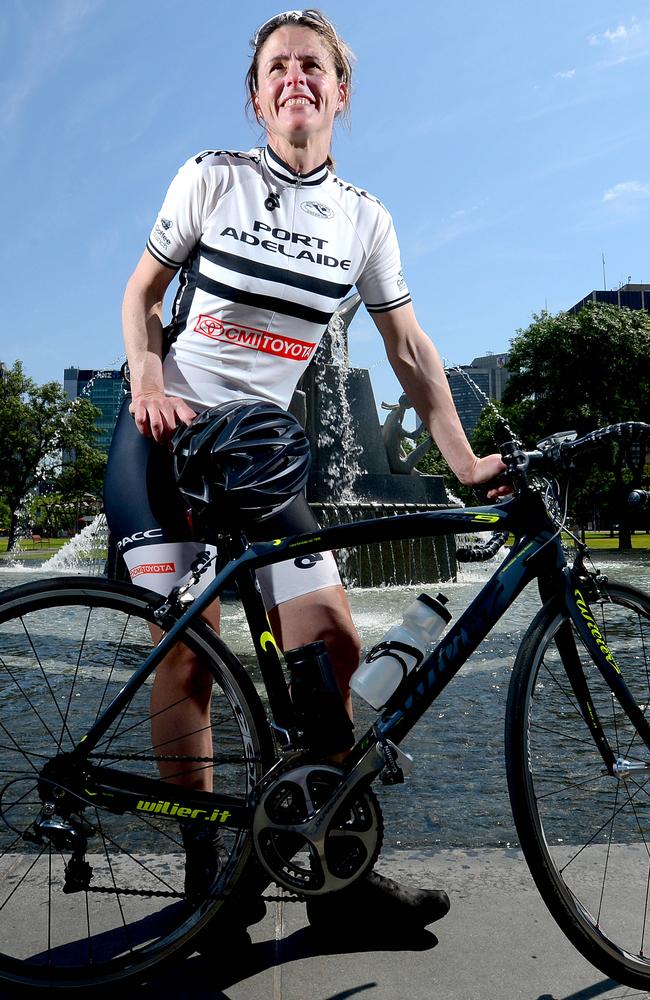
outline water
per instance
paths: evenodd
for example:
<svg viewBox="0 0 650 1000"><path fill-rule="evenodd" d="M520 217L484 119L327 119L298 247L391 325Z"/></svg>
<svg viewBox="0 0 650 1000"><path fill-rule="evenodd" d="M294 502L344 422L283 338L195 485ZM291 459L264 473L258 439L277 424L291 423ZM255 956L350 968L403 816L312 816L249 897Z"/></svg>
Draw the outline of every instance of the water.
<svg viewBox="0 0 650 1000"><path fill-rule="evenodd" d="M330 500L339 502L354 501L356 497L355 485L360 473L359 461L362 451L354 432L348 386L350 371L347 355L345 318L337 312L332 315L328 328L334 365L317 365L316 381L321 394L320 426L318 444L320 448L331 448L336 444L336 450L332 450L328 467L323 470Z"/></svg>
<svg viewBox="0 0 650 1000"><path fill-rule="evenodd" d="M524 632L540 603L534 585L524 592L405 741L402 747L414 755L416 766L404 785L386 789L377 785L386 823L385 846L417 849L427 845L468 848L504 846L517 843L508 800L503 757L503 731L508 684L516 652ZM384 587L369 589L353 589L349 593L352 614L366 648L379 641L391 625L401 620L403 610L423 587ZM621 553L607 552L595 560L600 569L613 578L622 579L650 590L650 552ZM238 603L226 601L223 608L222 629L224 638L250 670L260 688L243 612ZM493 566L470 566L462 580L430 587L431 592L442 590L448 597L452 617L456 620L484 583ZM3 588L26 582L30 578L43 578L43 573L6 570L0 571L0 584ZM358 701L355 708L359 730L375 717L370 709ZM53 622L53 630L66 631L64 625Z"/></svg>
<svg viewBox="0 0 650 1000"><path fill-rule="evenodd" d="M517 436L512 429L505 417L494 404L494 402L472 378L467 371L458 365L450 365L445 367L445 373L454 372L460 375L473 391L476 398L485 404L484 408L489 409L492 413L496 421L495 426L501 425L507 433L510 440L516 440Z"/></svg>
<svg viewBox="0 0 650 1000"><path fill-rule="evenodd" d="M103 570L106 560L107 530L105 514L99 514L42 566L42 571L49 575L61 573L82 571L90 575L99 575Z"/></svg>

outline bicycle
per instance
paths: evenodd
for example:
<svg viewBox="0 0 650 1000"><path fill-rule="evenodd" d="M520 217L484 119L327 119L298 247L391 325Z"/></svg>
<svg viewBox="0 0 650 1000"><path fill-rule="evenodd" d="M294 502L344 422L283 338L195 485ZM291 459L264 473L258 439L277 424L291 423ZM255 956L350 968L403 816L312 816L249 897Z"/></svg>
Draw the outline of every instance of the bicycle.
<svg viewBox="0 0 650 1000"><path fill-rule="evenodd" d="M18 586L0 596L0 783L0 981L13 987L83 989L142 978L158 964L192 949L199 936L258 873L303 898L347 885L372 867L382 844L382 818L371 784L378 775L388 785L402 782L411 761L398 745L524 588L537 579L542 604L516 655L506 710L506 752L509 789L521 846L538 887L551 912L573 944L604 973L634 987L650 987L650 961L645 952L650 890L650 720L650 597L626 584L613 583L587 564L587 548L578 542L573 565L568 565L560 539L564 518L558 486L544 487L535 478L565 474L582 453L607 441L648 438L650 424L627 423L601 429L578 440L556 434L528 453L514 440L501 448L513 496L491 505L398 515L250 545L240 534L222 540L214 582L194 600L190 591L204 567L197 566L189 582L164 598L130 585L77 576ZM486 585L417 668L405 679L339 767L317 759L290 696L279 653L253 578L256 567L309 552L472 530L514 534L514 543ZM151 744L150 682L159 663L178 641L199 653L205 666L216 746L202 759ZM225 642L199 617L206 606L235 581L255 646L268 705ZM220 873L201 900L185 899L179 822L221 829L228 856ZM185 779L190 769L212 769L214 792L192 790ZM567 813L580 816L584 842L566 843ZM163 627L163 639L152 649L149 625ZM160 779L161 763L178 770Z"/></svg>

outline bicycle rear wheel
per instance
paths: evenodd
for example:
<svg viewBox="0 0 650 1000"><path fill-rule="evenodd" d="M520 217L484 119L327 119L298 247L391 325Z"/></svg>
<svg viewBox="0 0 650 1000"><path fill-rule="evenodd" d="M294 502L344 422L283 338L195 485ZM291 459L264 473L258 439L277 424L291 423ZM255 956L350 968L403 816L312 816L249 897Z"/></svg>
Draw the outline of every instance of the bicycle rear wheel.
<svg viewBox="0 0 650 1000"><path fill-rule="evenodd" d="M179 822L163 814L163 803L147 802L139 812L116 813L94 803L90 793L79 806L73 822L87 840L81 861L72 863L80 886L71 886L65 870L72 860L70 845L57 846L57 834L34 840L34 820L42 816L43 783L38 780L46 761L72 749L151 650L152 603L161 599L138 588L100 580L71 577L18 587L0 596L0 979L17 987L86 988L142 976L150 968L190 945L193 938L212 919L244 872L252 851L249 829L221 829L225 850L221 873L205 899L185 898L185 859ZM158 778L160 766L172 783L183 772L211 771L214 790L248 802L254 785L270 764L272 747L263 709L254 687L238 660L209 628L200 621L186 630L182 642L201 658L202 672L196 685L209 706L214 745L208 757L179 752L185 734L175 726L174 737L153 746L151 697L153 677L140 687L88 760L132 774ZM155 707L157 733L167 711L184 716L183 699L172 705ZM61 792L52 785L54 802Z"/></svg>
<svg viewBox="0 0 650 1000"><path fill-rule="evenodd" d="M516 660L509 691L506 720L506 761L513 814L524 853L534 879L553 917L580 952L605 974L627 985L647 990L650 985L650 753L602 677L565 613L553 605L543 608L527 632ZM650 597L624 584L608 583L600 600L591 604L593 614L631 692L646 713L650 708ZM572 630L594 705L613 751L629 765L616 777L609 775L581 714L555 642L562 628Z"/></svg>

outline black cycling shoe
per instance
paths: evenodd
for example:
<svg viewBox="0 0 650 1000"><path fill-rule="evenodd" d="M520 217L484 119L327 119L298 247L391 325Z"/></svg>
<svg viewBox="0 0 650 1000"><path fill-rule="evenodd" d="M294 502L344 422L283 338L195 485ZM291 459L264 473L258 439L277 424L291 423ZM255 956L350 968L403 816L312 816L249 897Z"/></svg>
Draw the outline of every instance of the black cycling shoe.
<svg viewBox="0 0 650 1000"><path fill-rule="evenodd" d="M207 898L228 858L228 853L221 830L210 827L181 823L180 828L186 856L184 889L187 900L192 903L198 903Z"/></svg>
<svg viewBox="0 0 650 1000"><path fill-rule="evenodd" d="M229 855L220 829L181 824L181 833L186 855L185 874L185 895L189 903L197 904L208 898ZM246 894L240 897L234 892L228 898L205 930L196 941L196 950L203 952L214 951L216 933L222 941L226 937L230 946L240 949L252 944L246 928L262 920L266 913L266 906L261 896Z"/></svg>
<svg viewBox="0 0 650 1000"><path fill-rule="evenodd" d="M350 931L353 935L364 932L373 933L379 929L384 933L402 933L422 929L431 923L444 917L449 912L450 902L447 893L442 890L414 889L403 885L372 870L347 888L337 892L309 898L306 904L307 915L311 926L321 931Z"/></svg>

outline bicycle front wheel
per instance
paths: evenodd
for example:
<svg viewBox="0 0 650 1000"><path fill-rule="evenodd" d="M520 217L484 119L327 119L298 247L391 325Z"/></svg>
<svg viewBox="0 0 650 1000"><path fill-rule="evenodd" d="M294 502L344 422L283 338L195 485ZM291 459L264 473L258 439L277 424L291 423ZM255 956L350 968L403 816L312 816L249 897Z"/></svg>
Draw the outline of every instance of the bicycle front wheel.
<svg viewBox="0 0 650 1000"><path fill-rule="evenodd" d="M24 585L5 592L0 599L0 979L15 986L79 989L141 977L148 969L184 949L215 914L243 874L252 851L249 829L220 828L220 871L213 886L186 891L186 861L181 823L167 815L171 804L144 800L135 812L116 812L88 794L76 795L73 809L57 804L68 799L63 782L48 782L46 765L72 749L151 650L156 596L128 585L75 577ZM198 621L184 632L183 645L197 657L201 667L179 683L157 688L155 675L140 687L90 756L88 762L118 769L126 776L141 776L207 788L245 803L270 761L271 742L260 700L244 669L210 628ZM195 704L208 705L210 725L197 732ZM81 851L71 848L70 825L79 836Z"/></svg>
<svg viewBox="0 0 650 1000"><path fill-rule="evenodd" d="M511 801L521 845L533 877L553 917L580 952L601 971L624 984L643 989L650 987L650 753L597 669L566 613L551 605L541 610L525 637L516 660L509 691L506 722L506 760ZM633 696L646 713L650 708L650 598L634 588L609 582L603 589L601 599L591 604L593 614ZM595 707L611 747L622 763L617 776L609 775L582 715L562 662L557 642L561 629L572 632Z"/></svg>

